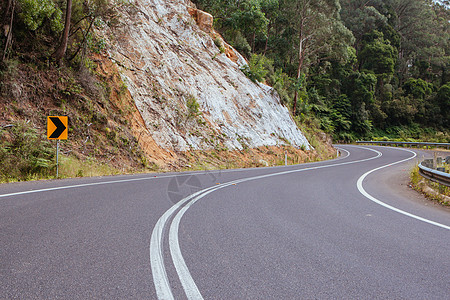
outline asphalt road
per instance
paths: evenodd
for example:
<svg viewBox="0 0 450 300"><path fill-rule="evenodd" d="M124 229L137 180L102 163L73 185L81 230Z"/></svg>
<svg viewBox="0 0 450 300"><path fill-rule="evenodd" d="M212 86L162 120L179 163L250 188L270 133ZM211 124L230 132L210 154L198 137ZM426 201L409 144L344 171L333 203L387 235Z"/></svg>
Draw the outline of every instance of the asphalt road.
<svg viewBox="0 0 450 300"><path fill-rule="evenodd" d="M330 161L283 167L170 174L152 174L20 183L0 185L0 299L411 299L450 299L450 210L430 202L407 187L406 182L410 167L417 159L415 153L397 148L338 146L342 153L340 158Z"/></svg>

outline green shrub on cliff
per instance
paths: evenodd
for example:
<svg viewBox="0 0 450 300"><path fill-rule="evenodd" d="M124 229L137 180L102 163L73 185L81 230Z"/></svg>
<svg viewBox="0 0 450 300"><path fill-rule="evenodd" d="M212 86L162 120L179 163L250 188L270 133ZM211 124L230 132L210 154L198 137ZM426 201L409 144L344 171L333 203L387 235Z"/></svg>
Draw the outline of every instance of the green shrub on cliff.
<svg viewBox="0 0 450 300"><path fill-rule="evenodd" d="M50 176L54 170L55 166L55 148L51 143L37 133L37 131L28 124L24 122L18 123L0 130L0 181L21 180L27 180L31 178L40 178Z"/></svg>

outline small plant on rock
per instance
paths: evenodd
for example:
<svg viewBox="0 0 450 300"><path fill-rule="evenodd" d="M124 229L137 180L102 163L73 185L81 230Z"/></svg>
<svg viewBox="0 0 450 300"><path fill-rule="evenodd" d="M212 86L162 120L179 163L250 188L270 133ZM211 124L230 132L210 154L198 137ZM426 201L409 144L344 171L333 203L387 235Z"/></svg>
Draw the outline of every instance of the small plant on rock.
<svg viewBox="0 0 450 300"><path fill-rule="evenodd" d="M188 118L194 117L192 118L194 118L200 115L201 114L199 110L199 104L194 96L190 95L189 96L187 99L186 104L188 111Z"/></svg>

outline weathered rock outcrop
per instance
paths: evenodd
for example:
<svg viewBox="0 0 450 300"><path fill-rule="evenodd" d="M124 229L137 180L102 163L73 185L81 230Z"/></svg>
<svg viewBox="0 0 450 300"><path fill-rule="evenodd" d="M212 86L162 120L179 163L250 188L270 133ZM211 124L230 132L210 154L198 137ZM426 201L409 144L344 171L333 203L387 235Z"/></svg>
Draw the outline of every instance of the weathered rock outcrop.
<svg viewBox="0 0 450 300"><path fill-rule="evenodd" d="M213 16L208 13L205 12L191 7L186 8L188 9L189 14L193 17L200 29L208 33L212 33L213 29Z"/></svg>
<svg viewBox="0 0 450 300"><path fill-rule="evenodd" d="M211 16L196 10L190 1L176 0L136 0L133 5L121 6L121 23L113 27L105 26L102 30L107 43L108 56L119 66L122 78L155 141L163 148L185 151L191 149L209 149L220 146L232 149L289 143L309 149L309 143L294 123L286 107L282 106L275 91L271 87L251 82L238 68L247 62L237 53L227 53L218 47L214 41Z"/></svg>

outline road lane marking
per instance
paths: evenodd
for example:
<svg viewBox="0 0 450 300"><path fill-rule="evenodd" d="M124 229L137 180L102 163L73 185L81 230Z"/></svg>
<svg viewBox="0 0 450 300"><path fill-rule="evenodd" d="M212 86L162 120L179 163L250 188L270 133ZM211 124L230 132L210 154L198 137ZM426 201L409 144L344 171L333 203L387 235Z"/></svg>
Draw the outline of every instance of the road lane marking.
<svg viewBox="0 0 450 300"><path fill-rule="evenodd" d="M357 183L357 187L361 194L372 201L391 210L415 219L446 229L450 230L450 226L445 225L413 214L394 207L383 202L377 199L365 191L363 187L363 182L366 177L373 172L391 166L410 160L416 157L418 155L414 152L406 149L401 149L393 148L393 149L406 151L414 154L413 156L402 160L373 169L365 173L358 179ZM372 149L363 147L367 149L377 152L379 151ZM362 146L357 148L363 148Z"/></svg>
<svg viewBox="0 0 450 300"><path fill-rule="evenodd" d="M190 299L202 300L203 298L196 285L193 279L182 255L178 237L179 227L181 219L184 214L192 205L205 196L215 191L223 188L228 186L235 185L238 183L250 180L251 179L241 179L239 180L232 181L213 188L197 196L180 209L173 219L170 227L169 234L169 247L173 263L186 294L187 298Z"/></svg>
<svg viewBox="0 0 450 300"><path fill-rule="evenodd" d="M198 300L203 298L189 271L181 252L179 241L179 225L182 217L189 208L196 202L205 196L215 191L231 185L253 180L294 173L344 165L358 163L382 157L382 153L378 152L376 156L360 160L321 166L292 170L269 174L262 175L240 179L215 186L205 189L183 199L176 204L163 215L164 219L160 224L158 219L158 227L155 226L151 239L154 244L153 249L159 253L152 253L152 246L150 250L151 258L151 262L156 264L158 269L158 274L153 273L158 299L171 299L169 298L159 297L159 294L170 292L172 296L170 285L164 285L164 291L158 291L162 287L161 282L169 282L168 278L158 278L158 276L167 276L165 269L162 249L163 241L163 234L165 224L173 213L182 205L186 203L176 214L171 223L169 231L169 248L174 266L186 295L189 300ZM350 152L344 149L338 148L348 153L346 157L350 157ZM168 216L164 215L168 212Z"/></svg>
<svg viewBox="0 0 450 300"><path fill-rule="evenodd" d="M48 188L18 192L16 192L5 194L0 194L0 198L22 195L44 192L76 188L94 186L101 185L121 183L148 180L166 178L189 175L190 174L182 173L184 174L166 175L158 176L152 175L152 177L137 178L108 181L81 184L64 186Z"/></svg>
<svg viewBox="0 0 450 300"><path fill-rule="evenodd" d="M164 225L165 218L160 218L156 224L153 230L151 238L150 247L150 255L152 275L153 275L155 288L159 299L165 299L170 300L174 299L172 292L171 293L170 285L166 271L164 267L159 264L163 261L163 254L161 246L157 241L161 238L159 228ZM156 258L154 257L159 256Z"/></svg>
<svg viewBox="0 0 450 300"><path fill-rule="evenodd" d="M196 172L183 172L182 174L164 175L151 175L152 177L137 178L116 180L110 181L106 181L91 183L80 184L56 187L40 189L16 192L5 194L0 194L0 198L4 198L9 197L29 194L61 190L68 189L85 187L101 185L121 183L149 180L155 179L170 178L182 176L193 175L203 175L200 170ZM284 166L277 166L273 167L244 168L223 170L208 170L208 172L213 174L218 173L224 173L239 172L255 170L259 170L279 168L287 168ZM340 160L349 156L344 157L339 157L333 160ZM294 167L299 165L291 165L287 167Z"/></svg>
<svg viewBox="0 0 450 300"><path fill-rule="evenodd" d="M137 181L152 180L166 178L170 178L182 176L193 175L203 175L202 173L196 172L183 172L182 174L164 175L150 175L153 177L149 177L126 179L89 183L73 185L64 186L48 188L16 192L5 194L0 194L0 198L3 198L15 196L44 192L68 189L85 187L101 185L121 183L132 182ZM207 171L210 173L225 173L243 171L250 170L248 169L235 169L231 170L217 170ZM253 169L260 170L265 168L255 168Z"/></svg>
<svg viewBox="0 0 450 300"><path fill-rule="evenodd" d="M98 182L73 185L64 186L48 188L16 192L5 194L0 194L0 198L3 198L15 196L44 192L60 190L93 186L110 184L131 182L138 181L166 178L170 178L189 175L203 175L200 170L195 172L184 172L180 174L165 175L151 174L152 177L137 178ZM239 172L255 170L259 170L279 168L287 168L284 166L277 166L273 167L244 168L223 170L208 170L208 172L213 174L218 173L224 173ZM332 160L339 160L347 158L350 155L343 157L338 157ZM295 167L299 165L291 165L287 167ZM349 152L343 149L341 149L349 153Z"/></svg>
<svg viewBox="0 0 450 300"><path fill-rule="evenodd" d="M169 300L174 299L170 286L165 266L164 265L164 261L162 244L164 229L165 225L171 216L178 208L191 199L213 187L197 192L181 200L174 205L165 212L158 220L152 232L149 250L150 250L150 259L153 279L158 299Z"/></svg>

